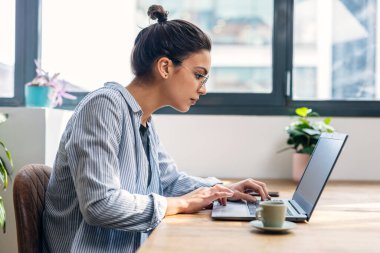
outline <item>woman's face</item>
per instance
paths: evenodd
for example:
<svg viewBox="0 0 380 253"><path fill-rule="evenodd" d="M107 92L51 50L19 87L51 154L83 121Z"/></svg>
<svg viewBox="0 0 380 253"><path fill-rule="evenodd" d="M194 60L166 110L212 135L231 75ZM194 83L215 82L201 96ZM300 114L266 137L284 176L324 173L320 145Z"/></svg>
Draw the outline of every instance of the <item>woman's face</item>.
<svg viewBox="0 0 380 253"><path fill-rule="evenodd" d="M205 82L207 80L211 62L210 52L206 50L204 50L192 54L180 64L176 66L173 63L172 68L173 72L169 81L166 86L166 97L170 106L181 112L187 112L193 104L194 106L199 99L201 95L206 95L206 89Z"/></svg>

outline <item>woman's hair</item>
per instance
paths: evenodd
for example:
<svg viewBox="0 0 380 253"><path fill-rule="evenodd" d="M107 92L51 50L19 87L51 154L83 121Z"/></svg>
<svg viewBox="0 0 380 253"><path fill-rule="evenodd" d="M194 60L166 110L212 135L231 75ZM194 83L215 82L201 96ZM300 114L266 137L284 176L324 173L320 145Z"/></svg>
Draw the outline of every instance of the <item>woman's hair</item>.
<svg viewBox="0 0 380 253"><path fill-rule="evenodd" d="M158 20L158 22L145 28L140 31L135 40L134 48L131 56L132 70L137 77L150 77L152 74L152 66L157 59L165 56L172 60L175 65L179 64L191 54L204 50L211 51L211 42L209 38L202 30L192 23L182 20L167 20L168 12L164 10L162 6L158 5L153 5L149 7L147 14L153 20Z"/></svg>

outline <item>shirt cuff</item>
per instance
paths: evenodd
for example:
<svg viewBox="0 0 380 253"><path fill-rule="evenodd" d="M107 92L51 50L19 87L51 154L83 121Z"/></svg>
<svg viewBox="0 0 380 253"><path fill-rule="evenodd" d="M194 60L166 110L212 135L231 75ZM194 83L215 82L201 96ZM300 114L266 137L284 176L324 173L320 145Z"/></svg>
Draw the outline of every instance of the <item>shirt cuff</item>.
<svg viewBox="0 0 380 253"><path fill-rule="evenodd" d="M154 207L154 211L152 219L152 222L150 227L153 229L160 223L165 216L165 215L167 208L167 199L164 197L160 195L153 193L151 195L153 199Z"/></svg>

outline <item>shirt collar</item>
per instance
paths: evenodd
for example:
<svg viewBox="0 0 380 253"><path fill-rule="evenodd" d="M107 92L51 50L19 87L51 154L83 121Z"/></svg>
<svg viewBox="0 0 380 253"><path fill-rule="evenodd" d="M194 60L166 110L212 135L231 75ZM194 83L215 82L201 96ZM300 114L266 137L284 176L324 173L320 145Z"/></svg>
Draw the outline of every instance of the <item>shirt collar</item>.
<svg viewBox="0 0 380 253"><path fill-rule="evenodd" d="M126 101L131 108L133 112L137 113L141 112L142 115L142 110L141 108L135 99L129 91L124 87L118 83L114 82L106 82L104 86L118 90L123 96Z"/></svg>
<svg viewBox="0 0 380 253"><path fill-rule="evenodd" d="M134 113L138 114L141 121L141 117L143 112L140 106L131 93L124 87L120 84L116 82L108 82L103 86L118 90L122 95ZM148 122L150 126L150 123L152 117L150 116L147 122Z"/></svg>

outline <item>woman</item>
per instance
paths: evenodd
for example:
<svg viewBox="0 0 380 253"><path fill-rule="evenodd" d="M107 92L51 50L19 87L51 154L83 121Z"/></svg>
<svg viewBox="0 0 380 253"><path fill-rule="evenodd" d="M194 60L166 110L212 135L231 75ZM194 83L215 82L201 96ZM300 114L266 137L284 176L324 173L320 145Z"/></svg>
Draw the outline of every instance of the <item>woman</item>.
<svg viewBox="0 0 380 253"><path fill-rule="evenodd" d="M177 170L176 165L161 144L155 129L151 116L154 111L165 106L170 106L181 112L187 112L207 90L205 86L210 68L210 56L211 44L209 39L197 26L182 20L167 21L167 14L161 6L154 5L149 8L148 15L159 22L142 30L136 38L131 60L135 78L126 88L116 83L108 83L103 87L91 93L80 102L69 121L62 137L46 195L46 208L44 214L44 252L134 252L165 216L180 213L193 213L207 207L215 200L226 205L226 198L255 201L254 197L244 193L248 189L257 190L263 199L269 197L264 183L250 179L224 187L216 178L204 179L190 176Z"/></svg>

